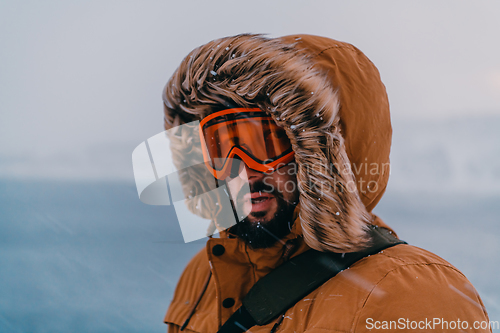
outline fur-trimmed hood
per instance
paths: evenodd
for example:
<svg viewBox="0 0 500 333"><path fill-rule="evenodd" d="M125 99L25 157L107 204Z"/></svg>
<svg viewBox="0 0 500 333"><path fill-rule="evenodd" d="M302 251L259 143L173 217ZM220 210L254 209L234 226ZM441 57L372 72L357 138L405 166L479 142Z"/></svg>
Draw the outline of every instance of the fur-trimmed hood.
<svg viewBox="0 0 500 333"><path fill-rule="evenodd" d="M364 54L352 45L323 37L300 35L272 39L257 35L239 35L212 41L193 50L182 62L167 84L163 94L166 129L203 118L228 101L241 107L258 107L268 112L279 126L284 127L292 143L298 168L297 178L300 195L300 209L298 217L306 243L312 248L324 251L347 252L358 251L367 244L366 228L369 223L384 224L371 213L385 191L389 175L389 156L392 134L387 95L376 68ZM199 190L201 184L196 184L196 179L183 179L184 186Z"/></svg>

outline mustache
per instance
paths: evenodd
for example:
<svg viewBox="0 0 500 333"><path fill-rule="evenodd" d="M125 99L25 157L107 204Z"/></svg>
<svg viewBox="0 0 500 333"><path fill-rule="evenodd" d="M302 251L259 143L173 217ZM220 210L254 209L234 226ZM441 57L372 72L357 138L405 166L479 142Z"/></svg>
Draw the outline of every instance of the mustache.
<svg viewBox="0 0 500 333"><path fill-rule="evenodd" d="M249 187L250 193L262 192L267 193L273 195L277 197L282 197L281 193L280 193L271 185L267 184L263 181L260 181L262 180L251 183L249 183ZM244 186L238 193L236 200L238 202L243 202L244 198L244 195L248 194Z"/></svg>

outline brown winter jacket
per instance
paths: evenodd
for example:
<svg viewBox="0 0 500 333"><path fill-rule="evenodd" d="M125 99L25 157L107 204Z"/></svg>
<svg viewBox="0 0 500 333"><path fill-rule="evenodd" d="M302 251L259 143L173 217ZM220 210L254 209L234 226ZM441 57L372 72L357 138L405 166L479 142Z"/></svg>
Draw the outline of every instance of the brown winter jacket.
<svg viewBox="0 0 500 333"><path fill-rule="evenodd" d="M215 332L241 305L241 301L255 282L283 263L287 246L282 244L295 244L292 257L311 249L341 253L357 251L365 247L368 241L367 226L373 224L388 228L372 211L384 193L389 178L389 156L392 132L386 91L376 68L364 54L352 45L322 37L301 35L270 39L256 35L242 35L213 41L194 50L186 57L164 88L165 128L201 119L209 114L213 108L228 100L241 107L257 107L267 111L280 126L284 127L291 141L299 168L297 178L300 194L300 202L295 211L295 221L290 235L270 248L253 250L240 240L223 231L220 238L209 238L206 248L193 258L182 275L165 318L171 332L177 332L189 316L186 332ZM472 328L476 321L488 321L487 315L479 295L463 274L443 259L425 250L409 245L397 245L357 262L302 299L286 312L277 332L362 332L390 325L409 331L431 331L431 321L436 332L445 331L459 321L462 329L464 320L470 328L463 331L482 331ZM183 182L183 189L201 193L206 190L195 175L188 175ZM250 332L270 332L273 322L264 326L254 326ZM215 251L215 245L222 245L225 251ZM178 154L179 158L187 158L187 154ZM213 216L215 228L220 226ZM201 296L194 312L193 307ZM212 274L206 285L210 270Z"/></svg>

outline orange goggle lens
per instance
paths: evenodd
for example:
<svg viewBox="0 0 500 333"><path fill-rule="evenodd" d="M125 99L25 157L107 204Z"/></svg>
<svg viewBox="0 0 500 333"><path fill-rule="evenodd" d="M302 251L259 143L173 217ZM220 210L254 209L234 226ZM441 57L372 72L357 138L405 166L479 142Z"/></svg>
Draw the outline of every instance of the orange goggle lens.
<svg viewBox="0 0 500 333"><path fill-rule="evenodd" d="M289 140L284 129L278 126L271 117L258 108L249 109L245 108L237 108L219 111L208 116L200 122L200 133L205 163L214 176L219 179L224 179L230 174L233 160L237 155L248 167L258 171L268 172L292 161L294 154Z"/></svg>

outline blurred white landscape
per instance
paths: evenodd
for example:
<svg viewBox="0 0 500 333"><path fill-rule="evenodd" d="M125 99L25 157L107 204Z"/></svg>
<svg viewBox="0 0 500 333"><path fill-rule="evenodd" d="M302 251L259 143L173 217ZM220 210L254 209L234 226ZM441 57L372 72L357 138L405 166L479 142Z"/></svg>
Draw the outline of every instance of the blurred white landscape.
<svg viewBox="0 0 500 333"><path fill-rule="evenodd" d="M389 190L406 192L419 191L426 191L434 193L461 193L475 195L500 194L500 116L486 116L478 117L471 115L444 119L421 119L393 121L393 142L391 154L391 175L389 185Z"/></svg>

